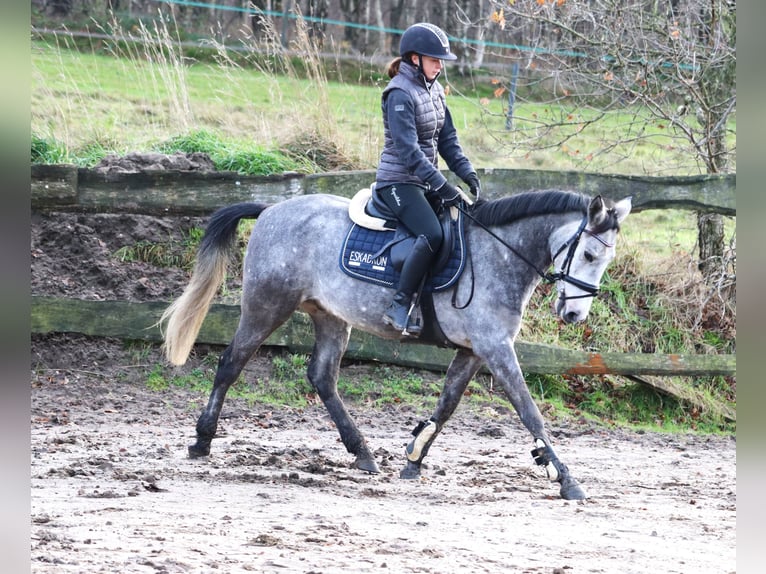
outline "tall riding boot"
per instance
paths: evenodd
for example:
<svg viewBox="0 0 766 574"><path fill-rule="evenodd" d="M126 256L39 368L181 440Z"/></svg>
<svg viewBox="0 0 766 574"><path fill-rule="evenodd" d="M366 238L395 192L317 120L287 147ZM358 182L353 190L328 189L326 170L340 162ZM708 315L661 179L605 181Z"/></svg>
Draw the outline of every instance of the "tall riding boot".
<svg viewBox="0 0 766 574"><path fill-rule="evenodd" d="M420 235L416 240L410 253L402 266L398 288L391 304L384 314L383 321L387 324L391 325L398 331L406 330L413 335L418 335L422 328L413 321L408 320L412 298L423 277L427 272L434 254L425 236Z"/></svg>

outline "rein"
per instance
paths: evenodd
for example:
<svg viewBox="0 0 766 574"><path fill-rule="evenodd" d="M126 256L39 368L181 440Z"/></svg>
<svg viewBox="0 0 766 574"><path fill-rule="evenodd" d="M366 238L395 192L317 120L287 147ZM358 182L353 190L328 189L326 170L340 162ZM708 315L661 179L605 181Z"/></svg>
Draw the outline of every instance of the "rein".
<svg viewBox="0 0 766 574"><path fill-rule="evenodd" d="M569 275L571 264L582 234L586 233L596 239L606 247L613 247L601 237L586 229L588 219L586 214L574 235L559 248L552 259L555 260L564 250L568 248L566 256L560 270L556 273L544 272L515 248L474 217L459 204L457 207L461 212L532 268L546 283L554 283L558 281L564 281L586 292L586 294L573 296L559 295L562 300L593 297L599 293L599 286L585 282Z"/></svg>

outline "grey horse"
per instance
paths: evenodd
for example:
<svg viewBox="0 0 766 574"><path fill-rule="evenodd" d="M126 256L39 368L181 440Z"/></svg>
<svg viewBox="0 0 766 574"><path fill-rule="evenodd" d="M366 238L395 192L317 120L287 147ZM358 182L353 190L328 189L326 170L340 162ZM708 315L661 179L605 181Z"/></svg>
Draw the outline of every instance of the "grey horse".
<svg viewBox="0 0 766 574"><path fill-rule="evenodd" d="M534 460L545 469L550 480L559 483L563 499L584 499L585 492L553 450L543 418L526 385L514 348L526 305L542 278L556 283L558 294L555 311L566 324L585 320L603 274L615 254L615 242L621 223L631 210L630 197L616 202L566 191L552 190L519 194L466 207L465 238L471 272L465 272L449 289L433 293L433 307L440 329L455 349L435 411L413 431L414 438L405 449L406 463L399 476L409 479L419 477L423 460L437 435L455 410L470 380L484 364L499 383L532 437ZM220 209L210 217L187 288L163 313L165 355L172 364L180 365L186 362L209 306L224 278L240 219L256 219L243 262L243 287L240 322L233 339L220 358L210 398L196 425L197 441L188 448L190 457L208 456L227 391L260 345L298 309L308 314L314 324L315 342L306 375L332 417L347 451L356 456L354 467L372 473L380 472L375 458L336 390L339 370L352 327L385 339L400 339L404 336L383 322L382 316L391 295L390 288L354 279L340 270L338 262L342 241L350 226L348 198L319 194L295 197L272 205L245 202ZM470 303L456 306L455 300Z"/></svg>

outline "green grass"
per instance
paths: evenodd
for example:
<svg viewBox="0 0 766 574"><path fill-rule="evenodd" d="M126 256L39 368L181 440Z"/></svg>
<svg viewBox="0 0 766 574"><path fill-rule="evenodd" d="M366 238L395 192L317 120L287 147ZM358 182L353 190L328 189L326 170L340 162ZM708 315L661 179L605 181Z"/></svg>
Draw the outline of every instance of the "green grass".
<svg viewBox="0 0 766 574"><path fill-rule="evenodd" d="M169 240L165 242L159 242L140 241L133 244L121 247L112 255L121 262L143 262L159 267L177 267L187 270L191 270L195 260L197 249L204 233L204 229L197 227L193 227L185 232L184 239L180 242Z"/></svg>
<svg viewBox="0 0 766 574"><path fill-rule="evenodd" d="M64 147L70 162L82 165L95 160L85 150L94 146L119 154L131 151L162 149L163 142L194 137L200 133L215 134L215 148L239 171L240 165L230 157L239 154L280 153L286 144L308 133L320 133L326 141L336 143L357 168L374 168L383 143L379 101L383 83L376 85L348 83L271 72L255 62L235 63L224 58L217 63L188 61L179 53L159 63L134 50L93 48L92 53L77 51L70 46L36 40L32 50L32 131L34 137ZM641 109L626 109L610 113L592 126L582 130L600 112L564 103L554 106L527 101L516 104L514 130L505 130L504 98L484 98L480 80L478 88L453 90L448 101L466 152L477 167L550 169L640 174L697 174L700 167L689 161L688 145L673 136L668 127L652 120L642 123L642 134L631 134ZM621 147L610 149L617 133L633 139ZM557 121L562 125L542 130L543 123ZM243 159L241 170L246 174L249 162ZM269 169L281 170L285 167L277 163ZM256 161L255 173L264 173ZM311 170L310 161L300 169Z"/></svg>
<svg viewBox="0 0 766 574"><path fill-rule="evenodd" d="M183 135L174 137L164 141L155 146L155 150L164 153L171 154L176 152L191 153L200 152L207 153L218 171L233 171L245 174L256 175L263 175L290 171L307 170L307 165L279 152L250 144L246 145L240 142L224 142L218 135L206 130L196 130Z"/></svg>
<svg viewBox="0 0 766 574"><path fill-rule="evenodd" d="M199 133L216 134L214 146L197 151L218 150L220 157L235 165L234 155L278 154L281 146L308 130L330 127L349 136L349 155L369 156L365 167L370 167L373 149L377 155L380 141L378 90L337 83L327 84L331 110L315 111L316 88L311 82L250 69L205 63L183 66L184 96L181 100L174 80L170 86L156 69L156 65L138 58L126 60L103 54L77 52L63 47L33 42L32 131L36 139L53 142L67 150L69 162L82 164L82 150L96 142L108 142L104 147L117 154L131 151L163 149L168 134L177 134L168 141L190 141ZM295 165L277 163L269 167L270 173L296 169ZM111 142L111 134L119 134L119 143ZM265 173L260 167L243 173Z"/></svg>
<svg viewBox="0 0 766 574"><path fill-rule="evenodd" d="M527 381L530 391L548 420L584 419L605 427L622 427L667 432L735 433L737 425L724 420L711 410L692 408L677 399L663 395L643 385L622 381L620 377L564 377L548 375L529 375ZM339 393L344 400L372 408L401 404L414 405L422 415L432 412L442 387L441 375L389 365L373 365L364 376L341 376L338 382ZM229 390L228 397L245 400L250 405L258 404L279 407L301 408L321 402L305 376L309 357L303 354L284 353L273 356L271 372L254 380L246 380L243 375ZM183 374L162 365L147 367L146 384L148 389L160 393L172 387L184 389L197 394L204 400L210 393L215 373L215 354L210 354L211 359ZM470 382L462 400L464 408L487 415L512 412L513 408L500 389L495 387L491 375L481 374ZM697 383L696 388L710 397L731 391L728 385L718 377L710 381Z"/></svg>
<svg viewBox="0 0 766 574"><path fill-rule="evenodd" d="M339 393L344 399L372 406L381 406L389 404L418 404L422 407L433 408L440 389L435 383L436 377L425 372L421 373L393 366L381 365L375 367L370 375L352 378L341 376L338 382ZM230 397L243 399L252 404L264 404L299 408L321 402L306 377L306 373L309 356L302 354L285 353L272 356L272 367L270 373L255 380L246 380L243 375L232 386L228 393ZM148 369L145 385L152 391L161 392L173 387L182 388L204 395L211 393L215 370L212 366L195 367L185 374L173 374L173 369L159 364Z"/></svg>
<svg viewBox="0 0 766 574"><path fill-rule="evenodd" d="M384 365L377 365L371 374L362 378L349 379L341 377L338 384L340 394L349 399L372 406L380 406L390 404L417 404L420 408L430 409L434 407L441 388L431 377L424 377L425 373Z"/></svg>

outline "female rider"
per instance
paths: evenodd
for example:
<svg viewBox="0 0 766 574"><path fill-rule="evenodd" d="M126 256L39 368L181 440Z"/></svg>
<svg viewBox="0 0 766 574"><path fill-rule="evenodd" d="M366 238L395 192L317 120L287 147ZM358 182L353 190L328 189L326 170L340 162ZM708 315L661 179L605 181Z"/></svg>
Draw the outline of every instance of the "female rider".
<svg viewBox="0 0 766 574"><path fill-rule="evenodd" d="M400 41L400 56L389 64L388 73L391 80L382 93L382 108L384 127L384 144L377 170L375 194L394 212L398 219L416 238L412 250L403 264L397 289L392 302L383 317L384 322L407 334L418 335L422 329L410 319L412 299L442 242L442 232L435 210L440 204L448 207L461 201L459 190L447 181L438 168L438 155L444 159L449 169L467 184L474 195L478 194L480 187L478 176L459 144L456 130L446 103L444 90L437 80L441 72L444 60L457 60L456 56L451 52L447 36L438 26L419 22L407 28Z"/></svg>

